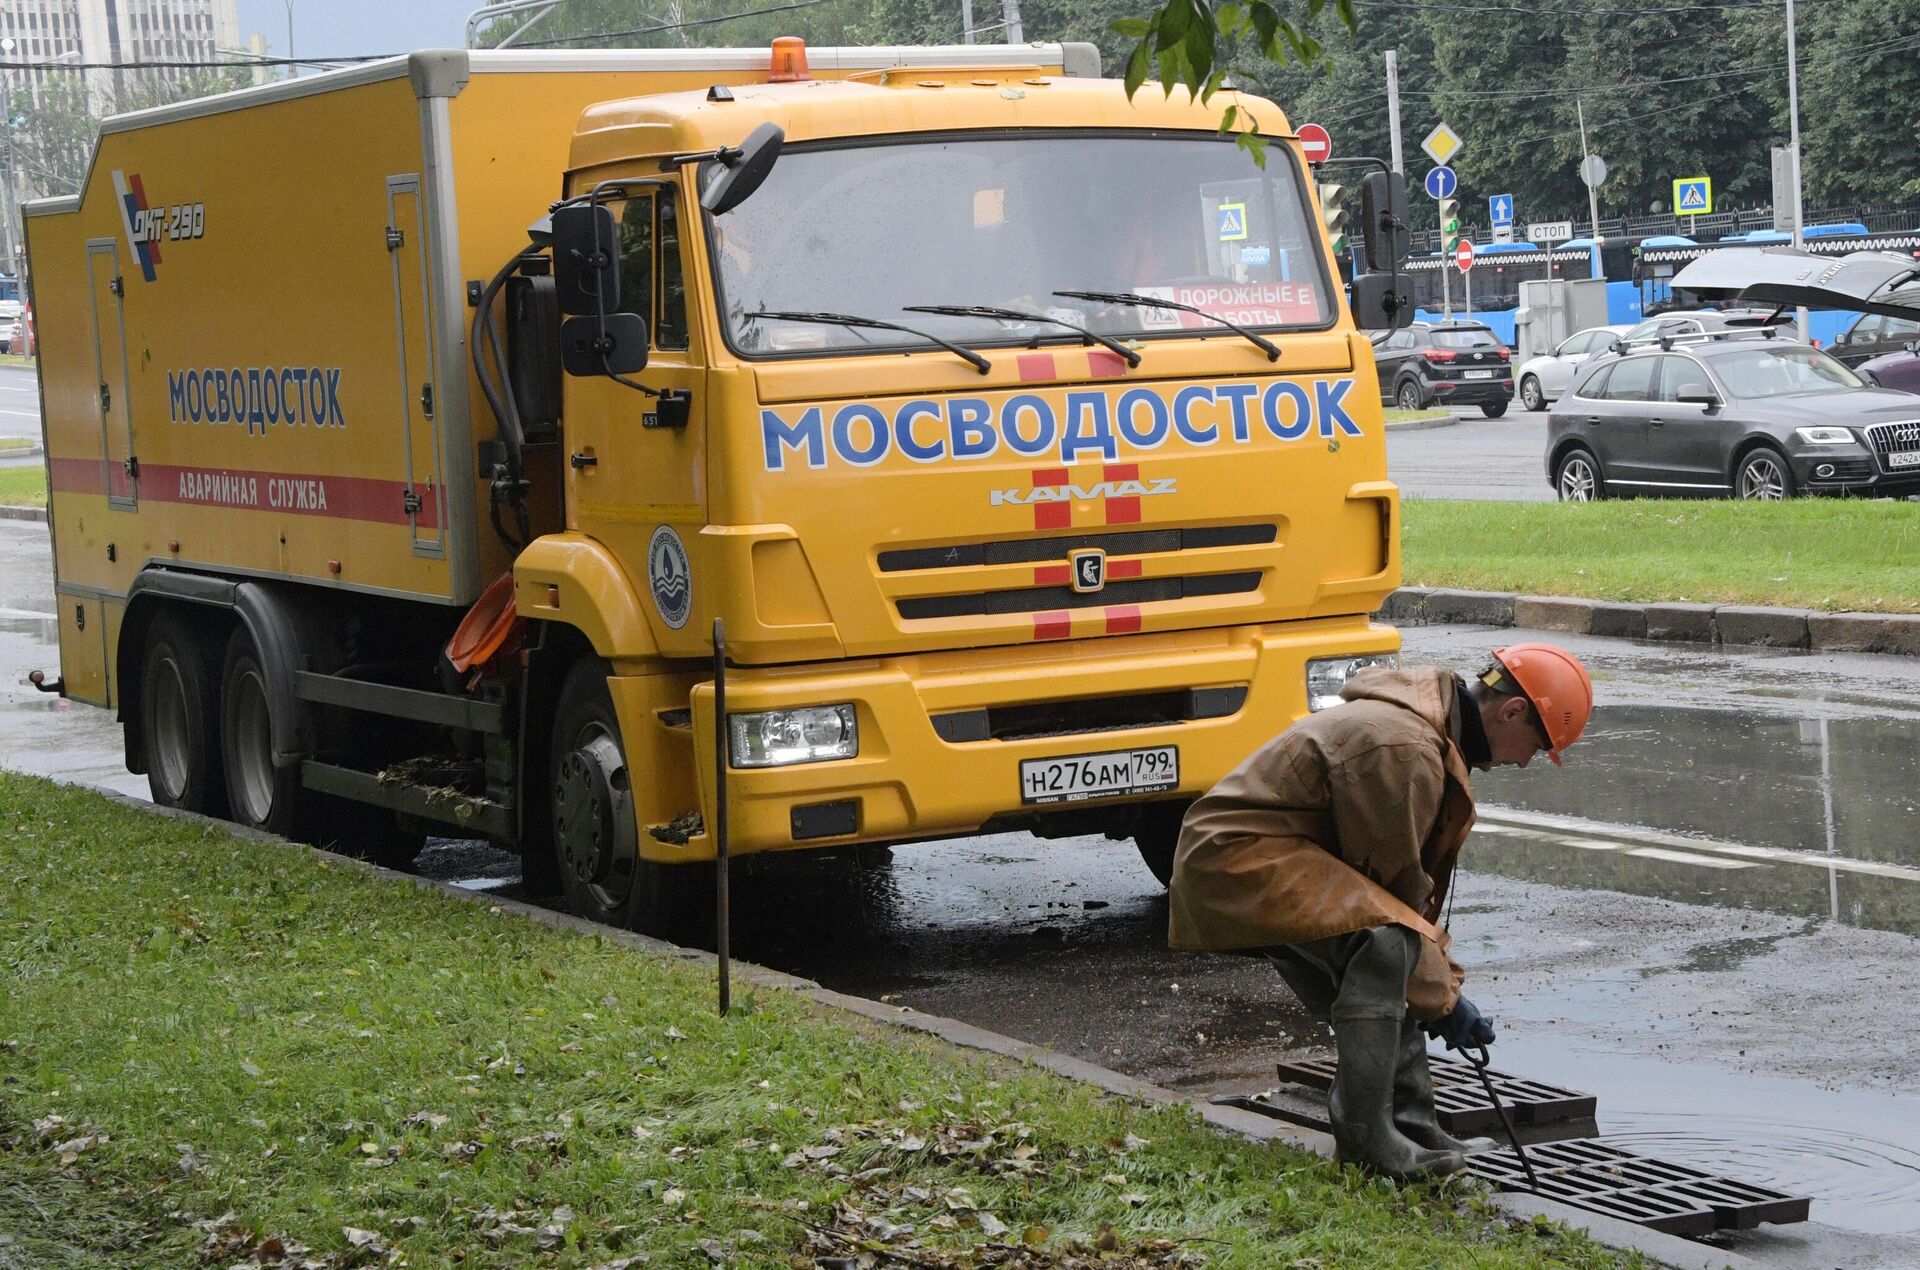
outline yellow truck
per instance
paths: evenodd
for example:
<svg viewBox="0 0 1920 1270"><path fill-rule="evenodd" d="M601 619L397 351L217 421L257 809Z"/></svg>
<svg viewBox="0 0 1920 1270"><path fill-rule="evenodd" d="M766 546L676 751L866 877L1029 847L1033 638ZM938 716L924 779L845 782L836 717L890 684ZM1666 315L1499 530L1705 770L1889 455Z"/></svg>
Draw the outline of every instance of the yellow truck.
<svg viewBox="0 0 1920 1270"><path fill-rule="evenodd" d="M1204 105L1101 80L1091 46L815 49L785 39L763 50L424 53L108 120L82 194L26 207L60 612L60 679L44 687L118 712L130 771L147 773L155 801L399 861L429 830L516 846L532 886L553 885L581 915L672 933L700 927L720 831L734 854L925 840L1003 829L1132 838L1164 882L1181 809L1256 745L1337 694L1347 674L1397 652L1398 634L1368 617L1399 581L1398 517L1370 348L1345 303L1309 170L1279 108L1231 91ZM1371 271L1353 280L1352 309L1390 326L1395 283ZM1271 142L1263 167L1216 129L1226 103Z"/></svg>

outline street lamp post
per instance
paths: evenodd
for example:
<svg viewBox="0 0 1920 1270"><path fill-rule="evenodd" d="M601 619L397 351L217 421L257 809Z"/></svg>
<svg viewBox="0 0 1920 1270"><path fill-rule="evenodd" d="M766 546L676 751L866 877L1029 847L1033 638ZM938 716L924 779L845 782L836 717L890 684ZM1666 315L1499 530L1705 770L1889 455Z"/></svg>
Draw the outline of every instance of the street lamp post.
<svg viewBox="0 0 1920 1270"><path fill-rule="evenodd" d="M1786 0L1786 30L1788 54L1792 220L1792 246L1797 250L1803 248L1803 214L1801 144L1798 107L1797 70L1797 48L1795 18L1795 0ZM1798 337L1804 344L1808 338L1808 311L1804 305L1796 310Z"/></svg>
<svg viewBox="0 0 1920 1270"><path fill-rule="evenodd" d="M287 56L289 60L289 73L291 78L298 78L300 69L297 63L293 61L295 57L294 34L294 20L292 0L284 0L285 9L287 18Z"/></svg>

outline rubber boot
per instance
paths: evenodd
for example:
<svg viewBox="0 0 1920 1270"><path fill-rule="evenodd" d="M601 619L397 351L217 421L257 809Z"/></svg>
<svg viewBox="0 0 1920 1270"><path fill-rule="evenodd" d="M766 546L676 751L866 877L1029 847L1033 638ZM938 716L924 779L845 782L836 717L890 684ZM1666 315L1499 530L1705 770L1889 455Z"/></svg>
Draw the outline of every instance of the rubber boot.
<svg viewBox="0 0 1920 1270"><path fill-rule="evenodd" d="M1405 991L1418 950L1414 933L1398 926L1384 926L1358 933L1331 1011L1337 1050L1336 1075L1327 1101L1338 1161L1356 1164L1398 1181L1446 1177L1465 1168L1464 1156L1459 1150L1435 1150L1417 1144L1395 1127L1394 1094L1403 1051L1402 1026L1407 1017Z"/></svg>
<svg viewBox="0 0 1920 1270"><path fill-rule="evenodd" d="M1417 1021L1409 1014L1403 1017L1400 1027L1400 1048L1393 1089L1393 1122L1401 1134L1420 1147L1441 1151L1473 1152L1491 1147L1494 1143L1489 1138L1459 1139L1444 1131L1437 1119L1426 1039Z"/></svg>

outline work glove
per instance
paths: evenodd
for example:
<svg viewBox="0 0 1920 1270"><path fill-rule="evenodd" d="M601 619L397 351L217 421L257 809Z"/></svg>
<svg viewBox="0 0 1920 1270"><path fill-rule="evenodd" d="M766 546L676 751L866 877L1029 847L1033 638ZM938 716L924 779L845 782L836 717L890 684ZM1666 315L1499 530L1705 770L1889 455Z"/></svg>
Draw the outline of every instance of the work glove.
<svg viewBox="0 0 1920 1270"><path fill-rule="evenodd" d="M1422 1022L1422 1026L1428 1035L1442 1039L1449 1049L1483 1048L1495 1040L1495 1031L1491 1022L1466 997L1460 996L1453 1010L1440 1019Z"/></svg>

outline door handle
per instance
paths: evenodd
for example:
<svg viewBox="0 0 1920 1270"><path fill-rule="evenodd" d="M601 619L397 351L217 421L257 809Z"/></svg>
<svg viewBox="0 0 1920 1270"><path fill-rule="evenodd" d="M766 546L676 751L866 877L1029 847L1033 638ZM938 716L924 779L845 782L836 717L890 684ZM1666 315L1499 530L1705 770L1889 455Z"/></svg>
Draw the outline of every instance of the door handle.
<svg viewBox="0 0 1920 1270"><path fill-rule="evenodd" d="M575 470L597 467L597 456L591 453L575 452L570 455L570 465Z"/></svg>

